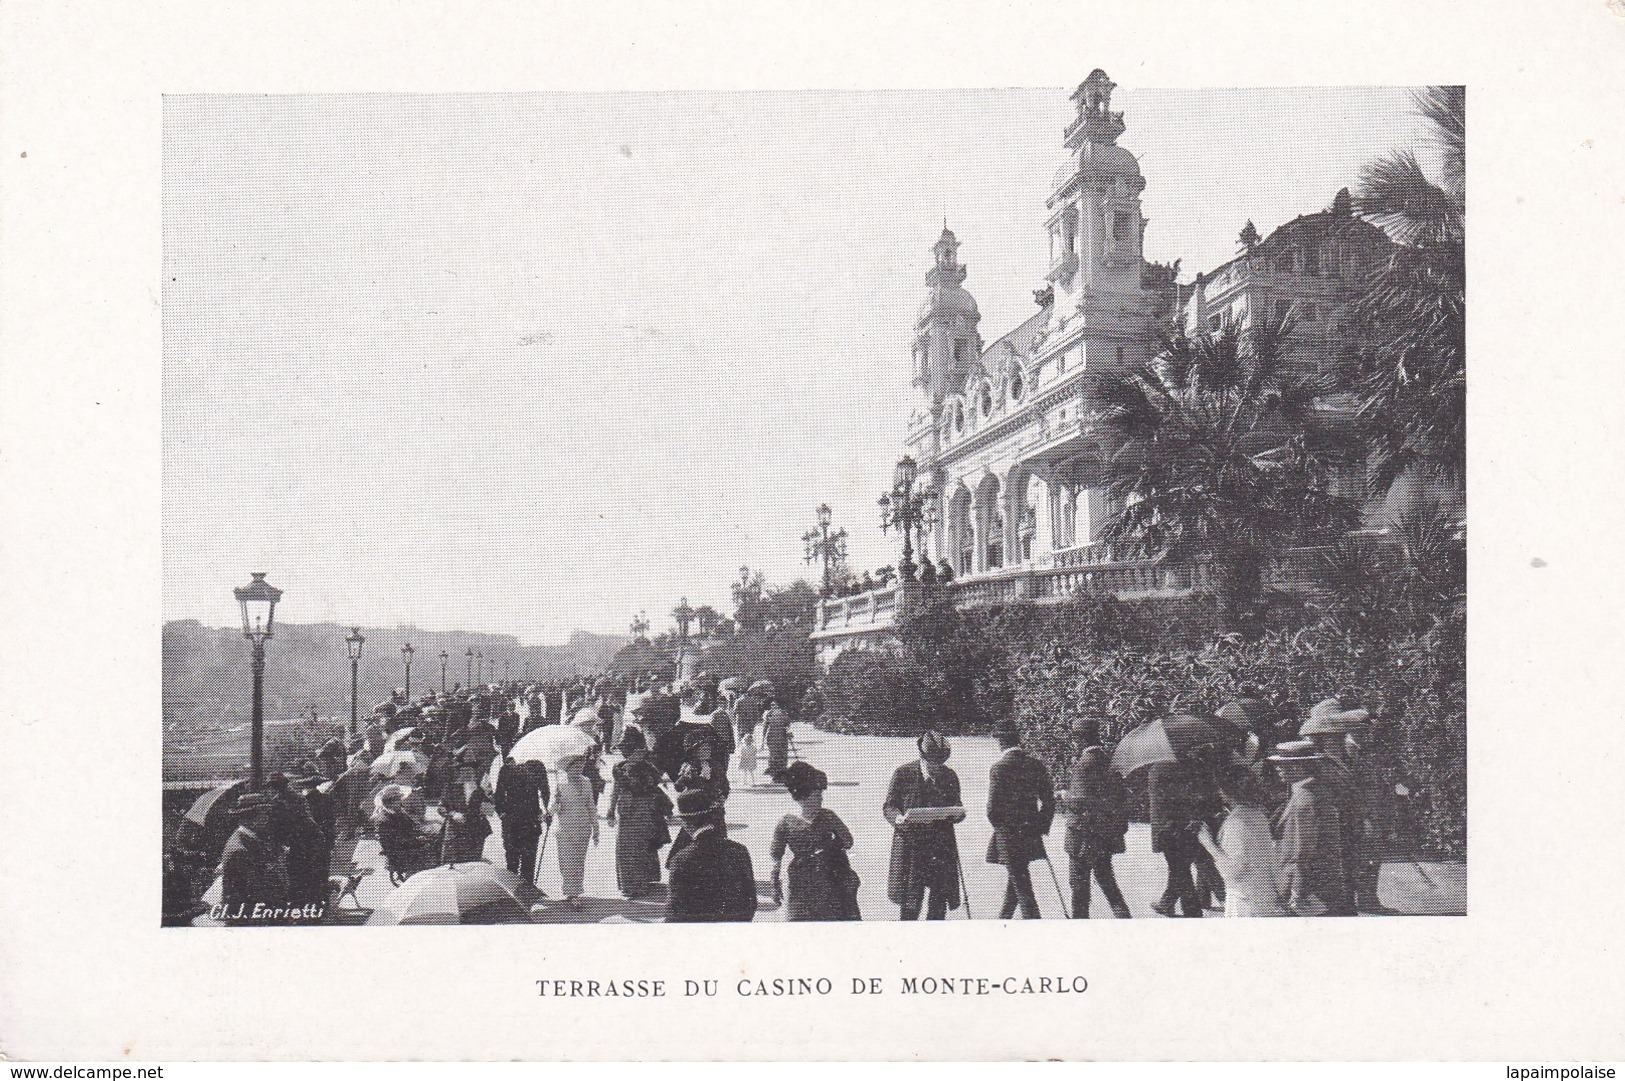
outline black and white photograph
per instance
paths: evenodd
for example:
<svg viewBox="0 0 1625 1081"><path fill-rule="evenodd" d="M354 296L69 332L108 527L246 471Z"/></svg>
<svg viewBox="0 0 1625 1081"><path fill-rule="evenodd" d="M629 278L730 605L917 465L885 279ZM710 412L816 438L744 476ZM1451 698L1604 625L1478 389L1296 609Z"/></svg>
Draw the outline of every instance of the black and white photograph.
<svg viewBox="0 0 1625 1081"><path fill-rule="evenodd" d="M1291 1071L1610 1081L1625 1050L1617 808L1625 740L1616 700L1625 506L1607 486L1625 452L1619 253L1625 250L1625 0L1140 3L561 0L8 3L0 6L0 764L0 1058L12 1075L125 1081L425 1074L795 1074L1094 1070L1217 1081Z"/></svg>
<svg viewBox="0 0 1625 1081"><path fill-rule="evenodd" d="M1462 86L1167 89L1118 85L1098 67L1071 88L989 91L493 95L174 95L163 102L163 925L197 927L442 924L1416 916L1466 913L1465 289L1467 100Z"/></svg>

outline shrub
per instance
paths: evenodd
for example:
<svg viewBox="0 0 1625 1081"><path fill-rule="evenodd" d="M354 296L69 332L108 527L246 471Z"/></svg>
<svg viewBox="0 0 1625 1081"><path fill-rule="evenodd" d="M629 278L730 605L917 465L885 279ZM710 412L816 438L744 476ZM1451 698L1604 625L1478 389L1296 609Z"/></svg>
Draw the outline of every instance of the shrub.
<svg viewBox="0 0 1625 1081"><path fill-rule="evenodd" d="M1441 621L1426 632L1328 615L1297 627L1279 626L1251 642L1234 635L1215 638L1211 607L1201 601L1120 602L1106 597L1050 606L1023 604L961 611L934 606L901 628L895 653L844 653L824 678L825 727L855 733L914 735L929 722L951 733L985 733L1001 715L1016 718L1027 746L1061 779L1072 764L1071 724L1082 716L1099 717L1108 746L1134 725L1175 712L1210 712L1245 692L1266 699L1278 717L1302 720L1312 704L1332 695L1369 710L1378 723L1374 755L1384 775L1409 793L1396 802L1396 829L1405 853L1464 857L1466 848L1465 663L1463 623L1459 617ZM1143 815L1143 776L1129 784L1135 808Z"/></svg>

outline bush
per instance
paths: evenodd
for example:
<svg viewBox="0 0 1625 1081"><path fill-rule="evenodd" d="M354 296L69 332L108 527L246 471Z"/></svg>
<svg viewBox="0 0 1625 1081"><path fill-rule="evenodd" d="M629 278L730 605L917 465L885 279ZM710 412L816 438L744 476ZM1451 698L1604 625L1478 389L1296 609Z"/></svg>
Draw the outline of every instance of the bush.
<svg viewBox="0 0 1625 1081"><path fill-rule="evenodd" d="M1023 604L962 611L933 606L901 628L896 653L848 653L839 657L823 680L827 727L843 732L912 735L931 724L951 733L986 733L1000 716L1013 716L1023 731L1025 745L1060 778L1069 770L1074 749L1069 730L1083 716L1098 717L1108 747L1134 725L1175 712L1205 713L1246 692L1264 698L1279 717L1302 720L1312 704L1333 695L1370 711L1377 722L1375 756L1386 777L1408 790L1396 807L1396 828L1405 853L1460 857L1466 852L1465 655L1462 619L1446 619L1421 635L1413 627L1351 622L1331 614L1295 628L1280 625L1251 642L1235 636L1215 637L1211 607L1202 601L1120 602L1106 597L1050 606ZM1140 803L1143 778L1131 778L1131 795Z"/></svg>

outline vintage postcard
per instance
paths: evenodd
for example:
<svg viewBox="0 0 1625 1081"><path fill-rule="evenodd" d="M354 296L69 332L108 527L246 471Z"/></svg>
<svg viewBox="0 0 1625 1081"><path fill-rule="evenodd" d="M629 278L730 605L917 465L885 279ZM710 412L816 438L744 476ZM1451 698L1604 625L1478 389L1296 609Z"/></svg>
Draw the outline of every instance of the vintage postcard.
<svg viewBox="0 0 1625 1081"><path fill-rule="evenodd" d="M482 30L451 31L447 52L491 75L416 74L419 44L345 76L307 56L285 77L196 59L127 74L107 98L141 120L113 149L136 163L103 219L129 222L132 338L53 389L40 366L7 362L59 455L60 478L104 516L53 598L12 518L20 613L111 587L96 636L47 670L95 702L77 735L42 705L21 715L9 777L27 804L51 798L23 761L51 762L101 793L43 838L25 823L9 873L111 848L76 932L7 918L7 951L64 962L41 999L0 1011L0 1049L19 1057L500 1059L1583 1058L1619 1054L1618 979L1580 893L1548 894L1604 829L1584 782L1621 751L1539 658L1564 648L1580 564L1513 493L1607 467L1606 432L1539 399L1529 384L1617 386L1571 350L1525 356L1535 267L1588 267L1589 176L1615 162L1618 94L1574 105L1619 53L1625 20L1602 6L1534 36L1613 35L1536 65L1444 9L1413 12L1417 40L1393 55L1199 59L1174 8L1134 16L1145 37L1010 51L962 76L868 40L849 69L707 79L675 57L619 82L565 46L557 16L515 11L515 27L559 29L546 78ZM57 77L20 66L7 175L60 215L42 172L83 169L42 124L75 115ZM1349 1024L1272 1040L1256 1012L1283 1001L1324 1004ZM384 1023L383 981L454 999L430 1029ZM982 8L924 32L949 61L997 18L1026 40L1036 25ZM1340 21L1269 6L1296 49L1333 49ZM95 944L114 973L72 1009L68 959ZM1529 169L1528 132L1569 106L1559 161ZM118 418L107 439L70 440L107 400ZM141 694L85 676L107 651ZM245 29L231 14L186 26L202 42ZM134 36L156 58L178 7ZM1614 294L1569 308L1589 324L1620 309ZM134 1001L126 967L141 959L154 1003ZM1508 231L1542 250L1509 272ZM258 1019L272 1002L297 1033L273 1037ZM151 455L138 465L110 452L127 432ZM26 320L49 310L13 269ZM1569 775L1581 791L1533 798Z"/></svg>

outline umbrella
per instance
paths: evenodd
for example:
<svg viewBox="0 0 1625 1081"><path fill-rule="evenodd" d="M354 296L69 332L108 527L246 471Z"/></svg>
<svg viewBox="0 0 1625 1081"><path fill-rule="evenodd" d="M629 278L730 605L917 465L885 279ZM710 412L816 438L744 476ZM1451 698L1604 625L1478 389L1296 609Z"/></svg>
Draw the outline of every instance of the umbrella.
<svg viewBox="0 0 1625 1081"><path fill-rule="evenodd" d="M1119 742L1112 756L1111 767L1123 776L1155 763L1188 761L1198 749L1208 747L1239 748L1245 740L1246 733L1235 725L1213 718L1201 718L1189 715L1178 715L1145 724L1125 735Z"/></svg>
<svg viewBox="0 0 1625 1081"><path fill-rule="evenodd" d="M584 754L595 745L595 741L586 730L571 725L552 725L536 729L519 740L509 753L515 762L539 762L551 769L557 769L564 758Z"/></svg>
<svg viewBox="0 0 1625 1081"><path fill-rule="evenodd" d="M413 875L378 906L366 922L370 925L449 924L486 924L528 922L530 905L539 899L539 892L531 885L507 870L482 861L428 868Z"/></svg>
<svg viewBox="0 0 1625 1081"><path fill-rule="evenodd" d="M186 820L206 828L211 824L211 819L216 820L229 812L237 794L248 786L248 780L239 780L210 790L197 798L183 816Z"/></svg>
<svg viewBox="0 0 1625 1081"><path fill-rule="evenodd" d="M722 680L718 685L718 691L727 694L739 694L745 692L747 683L743 676L733 676Z"/></svg>
<svg viewBox="0 0 1625 1081"><path fill-rule="evenodd" d="M403 749L388 750L371 764L370 771L374 774L386 777L393 777L402 772L410 772L417 776L426 773L429 765L428 758L419 752Z"/></svg>
<svg viewBox="0 0 1625 1081"><path fill-rule="evenodd" d="M386 752L394 751L398 749L400 741L412 733L417 731L416 727L408 726L397 730L386 738L384 748Z"/></svg>
<svg viewBox="0 0 1625 1081"><path fill-rule="evenodd" d="M753 694L773 695L776 691L772 681L765 680L759 680L750 685L748 693Z"/></svg>

